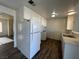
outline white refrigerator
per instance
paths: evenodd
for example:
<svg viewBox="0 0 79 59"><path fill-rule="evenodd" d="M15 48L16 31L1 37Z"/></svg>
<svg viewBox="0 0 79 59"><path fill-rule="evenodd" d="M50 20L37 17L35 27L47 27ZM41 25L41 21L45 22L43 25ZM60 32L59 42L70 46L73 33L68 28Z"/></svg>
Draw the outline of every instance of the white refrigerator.
<svg viewBox="0 0 79 59"><path fill-rule="evenodd" d="M30 20L24 19L19 25L19 34L18 39L19 37L18 41L19 39L18 44L18 48L24 55L25 56L29 59L32 59L35 54L40 50L41 38L41 25L39 20L35 19Z"/></svg>

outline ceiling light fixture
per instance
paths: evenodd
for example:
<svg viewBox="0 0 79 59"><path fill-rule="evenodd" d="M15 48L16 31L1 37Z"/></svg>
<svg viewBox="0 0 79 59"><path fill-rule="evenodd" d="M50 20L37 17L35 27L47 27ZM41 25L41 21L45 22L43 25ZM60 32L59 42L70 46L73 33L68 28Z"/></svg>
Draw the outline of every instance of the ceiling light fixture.
<svg viewBox="0 0 79 59"><path fill-rule="evenodd" d="M55 11L51 13L55 15L57 13Z"/></svg>
<svg viewBox="0 0 79 59"><path fill-rule="evenodd" d="M69 12L68 10L68 15L74 15L76 12L74 10L70 10Z"/></svg>
<svg viewBox="0 0 79 59"><path fill-rule="evenodd" d="M57 15L53 15L50 17L55 17Z"/></svg>
<svg viewBox="0 0 79 59"><path fill-rule="evenodd" d="M73 15L77 12L69 12L68 15Z"/></svg>
<svg viewBox="0 0 79 59"><path fill-rule="evenodd" d="M57 13L54 11L53 10L51 18L52 17L56 17Z"/></svg>

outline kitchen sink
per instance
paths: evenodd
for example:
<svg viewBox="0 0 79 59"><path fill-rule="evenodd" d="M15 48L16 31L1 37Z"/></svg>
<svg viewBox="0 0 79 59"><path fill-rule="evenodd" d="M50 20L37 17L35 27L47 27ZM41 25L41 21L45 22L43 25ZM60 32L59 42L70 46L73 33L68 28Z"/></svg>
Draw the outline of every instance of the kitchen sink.
<svg viewBox="0 0 79 59"><path fill-rule="evenodd" d="M73 35L64 35L62 36L73 38L77 38Z"/></svg>

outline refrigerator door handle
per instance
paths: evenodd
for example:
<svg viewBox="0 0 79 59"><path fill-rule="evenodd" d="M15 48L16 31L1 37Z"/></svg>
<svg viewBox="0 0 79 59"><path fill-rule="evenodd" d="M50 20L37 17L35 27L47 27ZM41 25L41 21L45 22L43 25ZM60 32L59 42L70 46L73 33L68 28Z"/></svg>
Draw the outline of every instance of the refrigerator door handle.
<svg viewBox="0 0 79 59"><path fill-rule="evenodd" d="M33 32L33 23L32 25L32 34ZM32 35L32 41L33 39L33 33Z"/></svg>

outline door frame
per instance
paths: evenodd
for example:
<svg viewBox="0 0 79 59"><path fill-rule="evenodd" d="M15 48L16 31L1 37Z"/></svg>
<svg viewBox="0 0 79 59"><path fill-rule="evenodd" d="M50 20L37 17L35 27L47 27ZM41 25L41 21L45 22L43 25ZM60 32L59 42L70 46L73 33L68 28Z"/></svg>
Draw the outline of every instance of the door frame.
<svg viewBox="0 0 79 59"><path fill-rule="evenodd" d="M7 14L13 16L14 20L13 18L13 26L14 38L13 36L14 40L14 47L17 47L16 36L16 11L10 8L0 5L0 12L6 13Z"/></svg>

